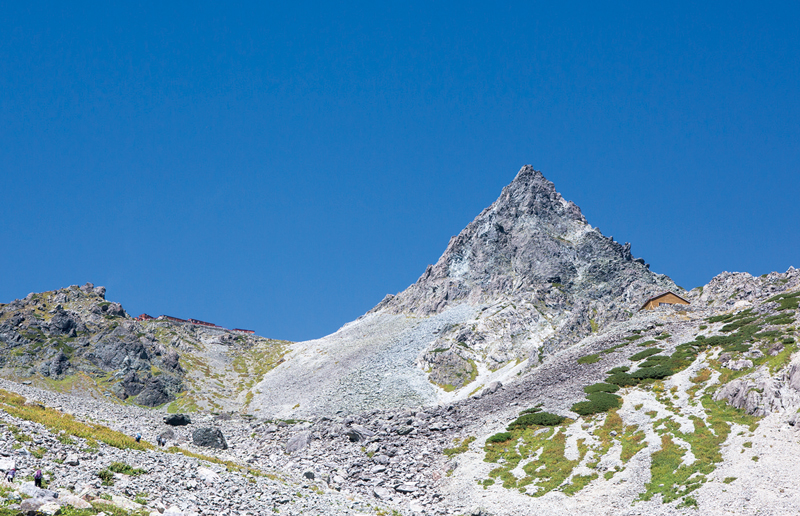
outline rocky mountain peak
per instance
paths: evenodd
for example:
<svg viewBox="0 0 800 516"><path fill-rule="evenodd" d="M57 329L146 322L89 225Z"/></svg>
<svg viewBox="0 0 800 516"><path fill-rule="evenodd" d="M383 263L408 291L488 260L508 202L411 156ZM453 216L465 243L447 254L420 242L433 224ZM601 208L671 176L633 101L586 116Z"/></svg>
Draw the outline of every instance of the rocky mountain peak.
<svg viewBox="0 0 800 516"><path fill-rule="evenodd" d="M422 368L431 372L430 380L439 385L457 388L468 383L477 373L477 364L484 364L490 371L531 358L538 362L544 355L572 344L609 323L624 320L637 311L648 297L670 290L682 292L668 277L650 271L643 259L633 259L630 244L620 244L589 225L578 206L564 199L542 173L528 165L523 167L494 203L484 210L450 242L436 264L428 266L418 281L396 296L387 296L370 313L405 314L422 317L445 313L452 308L470 306L478 313L459 323L453 323L436 335L420 362Z"/></svg>
<svg viewBox="0 0 800 516"><path fill-rule="evenodd" d="M565 293L583 293L595 299L605 293L621 296L630 284L646 283L654 287L646 292L629 293L627 301L638 302L640 297L654 290L676 288L666 277L651 273L642 259L633 260L629 244L620 244L589 225L577 205L564 199L541 173L527 164L518 173L513 181L503 189L498 199L473 220L461 233L451 239L445 251L435 265L429 266L416 283L397 296L385 299L376 309L428 315L464 301L480 303L517 293L541 297L555 288ZM614 283L611 289L606 288L609 282Z"/></svg>

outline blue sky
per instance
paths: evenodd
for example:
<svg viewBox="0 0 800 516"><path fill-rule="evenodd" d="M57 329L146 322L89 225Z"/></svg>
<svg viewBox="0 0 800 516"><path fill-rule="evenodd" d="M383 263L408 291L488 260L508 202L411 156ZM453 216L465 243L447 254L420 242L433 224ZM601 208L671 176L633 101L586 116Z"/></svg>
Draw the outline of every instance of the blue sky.
<svg viewBox="0 0 800 516"><path fill-rule="evenodd" d="M132 313L170 314L256 330L260 335L296 340L320 337L364 313L388 294L403 290L440 256L449 240L495 199L524 163L541 170L598 227L687 289L703 284L723 270L763 273L799 265L800 119L800 7L794 2L759 5L730 2L659 5L573 3L539 4L365 2L340 5L296 2L266 3L156 2L139 4L3 2L0 33L0 302L91 280Z"/></svg>

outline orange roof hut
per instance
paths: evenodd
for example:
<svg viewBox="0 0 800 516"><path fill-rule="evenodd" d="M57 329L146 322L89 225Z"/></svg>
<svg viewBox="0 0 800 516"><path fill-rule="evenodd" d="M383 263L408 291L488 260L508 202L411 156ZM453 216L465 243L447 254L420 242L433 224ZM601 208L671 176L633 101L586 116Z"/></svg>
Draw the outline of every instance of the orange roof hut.
<svg viewBox="0 0 800 516"><path fill-rule="evenodd" d="M681 297L671 292L666 292L657 296L649 298L640 309L640 311L645 309L649 310L657 308L660 304L678 304L689 305L690 303Z"/></svg>

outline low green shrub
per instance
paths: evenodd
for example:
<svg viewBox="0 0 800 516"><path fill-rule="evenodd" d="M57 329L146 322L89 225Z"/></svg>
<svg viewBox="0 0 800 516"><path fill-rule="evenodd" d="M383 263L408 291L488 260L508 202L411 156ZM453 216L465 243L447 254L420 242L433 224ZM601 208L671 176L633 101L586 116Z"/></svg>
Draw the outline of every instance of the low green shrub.
<svg viewBox="0 0 800 516"><path fill-rule="evenodd" d="M114 486L114 473L108 469L104 469L97 472L97 476L102 480L102 484L108 486Z"/></svg>
<svg viewBox="0 0 800 516"><path fill-rule="evenodd" d="M607 374L611 375L619 373L623 373L629 371L631 367L625 366L619 366L621 367L616 367L608 371L607 370Z"/></svg>
<svg viewBox="0 0 800 516"><path fill-rule="evenodd" d="M629 374L633 378L642 380L645 379L661 379L673 374L672 368L661 365L657 365L659 366L642 368Z"/></svg>
<svg viewBox="0 0 800 516"><path fill-rule="evenodd" d="M571 410L581 415L587 415L604 412L621 406L622 397L606 392L598 392L587 395L588 401L580 402L573 405Z"/></svg>
<svg viewBox="0 0 800 516"><path fill-rule="evenodd" d="M584 387L584 392L588 394L599 392L608 392L613 393L618 391L620 387L618 385L605 383L598 383Z"/></svg>
<svg viewBox="0 0 800 516"><path fill-rule="evenodd" d="M727 333L737 330L754 322L760 318L758 316L754 316L737 320L723 326L720 331Z"/></svg>
<svg viewBox="0 0 800 516"><path fill-rule="evenodd" d="M786 325L794 323L794 316L790 314L777 314L779 315L772 316L765 318L764 323L770 325Z"/></svg>
<svg viewBox="0 0 800 516"><path fill-rule="evenodd" d="M645 350L635 354L628 359L634 361L638 361L651 356L659 353L664 350L657 348L653 348Z"/></svg>
<svg viewBox="0 0 800 516"><path fill-rule="evenodd" d="M523 415L527 414L536 413L541 411L541 407L537 406L531 408L525 409L520 412L519 415Z"/></svg>
<svg viewBox="0 0 800 516"><path fill-rule="evenodd" d="M779 304L778 311L789 310L789 309L796 310L800 307L800 300L797 298L800 297L800 290L799 292L789 293L785 293L774 296L768 299L767 302L778 302Z"/></svg>
<svg viewBox="0 0 800 516"><path fill-rule="evenodd" d="M598 362L600 359L600 355L599 353L597 354L592 354L581 357L576 360L580 364L592 364Z"/></svg>
<svg viewBox="0 0 800 516"><path fill-rule="evenodd" d="M640 383L639 379L634 378L629 374L624 372L621 372L610 375L606 380L607 383L614 384L623 387L631 386L636 385Z"/></svg>
<svg viewBox="0 0 800 516"><path fill-rule="evenodd" d="M501 443L509 441L513 438L513 434L509 432L501 432L491 436L486 440L487 444L490 443Z"/></svg>
<svg viewBox="0 0 800 516"><path fill-rule="evenodd" d="M137 476L146 473L147 471L143 469L139 468L134 468L127 464L119 462L115 462L109 465L107 469L113 472L133 476Z"/></svg>
<svg viewBox="0 0 800 516"><path fill-rule="evenodd" d="M508 425L507 430L510 431L516 428L524 428L530 426L555 426L563 422L565 418L548 412L539 412L531 414L526 414L519 417L514 421Z"/></svg>
<svg viewBox="0 0 800 516"><path fill-rule="evenodd" d="M649 347L657 344L657 341L655 340L647 340L649 341L642 342L636 345L639 347Z"/></svg>

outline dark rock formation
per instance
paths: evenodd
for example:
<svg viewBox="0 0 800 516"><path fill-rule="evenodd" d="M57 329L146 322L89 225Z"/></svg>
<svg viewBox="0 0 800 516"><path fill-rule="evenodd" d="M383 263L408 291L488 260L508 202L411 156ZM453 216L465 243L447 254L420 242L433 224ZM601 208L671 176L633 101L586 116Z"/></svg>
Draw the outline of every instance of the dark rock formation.
<svg viewBox="0 0 800 516"><path fill-rule="evenodd" d="M191 419L189 415L185 414L171 414L164 417L164 423L171 426L183 426L191 424Z"/></svg>
<svg viewBox="0 0 800 516"><path fill-rule="evenodd" d="M195 430L192 435L193 443L198 446L207 447L218 449L227 449L228 447L227 443L220 429L216 428L206 427Z"/></svg>

